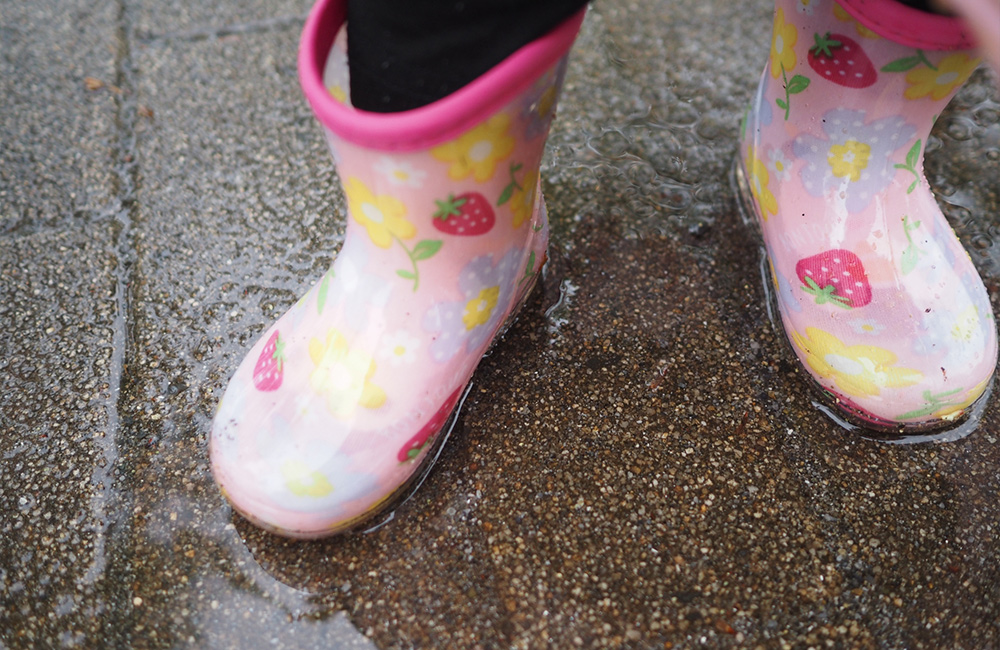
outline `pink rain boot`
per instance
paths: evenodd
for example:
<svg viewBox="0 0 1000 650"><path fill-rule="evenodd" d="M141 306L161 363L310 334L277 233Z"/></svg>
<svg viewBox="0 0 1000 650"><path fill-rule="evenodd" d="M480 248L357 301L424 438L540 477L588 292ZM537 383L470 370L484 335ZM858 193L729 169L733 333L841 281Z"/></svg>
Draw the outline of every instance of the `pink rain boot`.
<svg viewBox="0 0 1000 650"><path fill-rule="evenodd" d="M548 228L537 175L568 52L583 18L582 12L518 51L466 87L431 105L401 113L365 113L348 105L346 55L340 33L346 10L345 0L319 0L305 26L299 56L300 79L309 102L326 131L348 204L347 238L330 271L256 343L231 380L213 423L210 454L215 478L235 509L261 527L292 537L320 537L353 527L393 502L428 460L481 357L529 294L546 257Z"/></svg>
<svg viewBox="0 0 1000 650"><path fill-rule="evenodd" d="M917 11L889 0L777 0L770 57L744 127L738 171L744 202L761 227L771 265L771 277L785 332L804 367L842 414L865 427L908 434L953 426L987 393L997 360L996 324L983 282L940 211L921 170L924 150L932 123L978 64L961 20Z"/></svg>

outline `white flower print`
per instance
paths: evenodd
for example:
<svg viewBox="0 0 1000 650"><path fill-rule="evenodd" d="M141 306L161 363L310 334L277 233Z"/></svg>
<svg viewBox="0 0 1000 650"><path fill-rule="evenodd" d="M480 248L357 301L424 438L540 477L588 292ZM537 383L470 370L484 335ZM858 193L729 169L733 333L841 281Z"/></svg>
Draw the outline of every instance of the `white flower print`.
<svg viewBox="0 0 1000 650"><path fill-rule="evenodd" d="M419 338L404 329L388 334L381 340L376 356L380 359L388 362L390 366L397 367L414 362L421 343Z"/></svg>
<svg viewBox="0 0 1000 650"><path fill-rule="evenodd" d="M386 177L390 184L418 189L423 186L423 182L427 175L426 171L416 169L413 165L407 162L399 161L387 156L378 159L380 160L374 165L374 169Z"/></svg>
<svg viewBox="0 0 1000 650"><path fill-rule="evenodd" d="M377 477L366 473L352 471L349 457L320 442L311 441L303 446L288 445L272 460L275 471L265 474L267 490L282 507L299 512L339 512L346 503L379 490Z"/></svg>
<svg viewBox="0 0 1000 650"><path fill-rule="evenodd" d="M849 322L850 325L854 332L861 335L876 335L884 331L885 325L877 320L875 319L869 318L867 319L855 319Z"/></svg>
<svg viewBox="0 0 1000 650"><path fill-rule="evenodd" d="M768 168L774 173L776 178L781 181L786 181L790 176L790 171L791 164L780 147L769 150L768 157Z"/></svg>

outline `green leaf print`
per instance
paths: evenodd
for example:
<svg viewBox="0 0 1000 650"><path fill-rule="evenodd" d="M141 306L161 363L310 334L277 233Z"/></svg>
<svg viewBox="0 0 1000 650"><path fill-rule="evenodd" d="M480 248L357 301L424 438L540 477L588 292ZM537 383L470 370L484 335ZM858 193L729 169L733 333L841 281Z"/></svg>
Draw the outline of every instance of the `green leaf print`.
<svg viewBox="0 0 1000 650"><path fill-rule="evenodd" d="M959 405L961 401L950 401L946 399L964 391L963 387L954 390L936 394L932 394L930 390L924 391L923 395L926 405L922 408L899 415L895 419L900 420L909 419L927 416L944 408Z"/></svg>
<svg viewBox="0 0 1000 650"><path fill-rule="evenodd" d="M884 72L905 72L919 65L923 64L934 70L938 69L926 58L922 50L918 49L915 55L898 59L887 64L880 70Z"/></svg>
<svg viewBox="0 0 1000 650"><path fill-rule="evenodd" d="M908 171L913 175L915 179L907 189L907 194L911 193L917 186L920 179L919 174L916 168L919 162L919 157L922 144L922 140L918 139L909 150L906 156L906 163L898 163L894 165L894 169L902 169Z"/></svg>
<svg viewBox="0 0 1000 650"><path fill-rule="evenodd" d="M805 90L810 85L810 80L802 75L795 75L789 82L787 90L788 94L798 94Z"/></svg>
<svg viewBox="0 0 1000 650"><path fill-rule="evenodd" d="M916 253L916 249L912 247L908 247L903 253L901 257L901 269L903 274L906 275L913 271L918 262L920 256Z"/></svg>
<svg viewBox="0 0 1000 650"><path fill-rule="evenodd" d="M853 309L849 303L849 300L840 295L836 294L836 286L832 284L821 288L812 277L805 276L805 286L801 287L804 292L815 297L815 304L819 305L830 304L843 309L849 310Z"/></svg>
<svg viewBox="0 0 1000 650"><path fill-rule="evenodd" d="M419 286L419 275L418 262L431 258L441 249L443 242L440 240L422 240L417 243L411 251L402 241L394 237L407 254L412 264L412 270L400 269L395 272L399 277L413 281L413 291L416 292Z"/></svg>
<svg viewBox="0 0 1000 650"><path fill-rule="evenodd" d="M901 255L901 271L905 276L915 269L922 255L927 253L915 245L911 233L920 227L921 222L910 223L908 216L903 216L903 223L904 232L907 238L908 245Z"/></svg>
<svg viewBox="0 0 1000 650"><path fill-rule="evenodd" d="M510 181L504 188L496 203L498 207L510 200L515 190L522 189L520 185L515 178L515 173L521 169L522 165L519 163L512 163L509 169Z"/></svg>
<svg viewBox="0 0 1000 650"><path fill-rule="evenodd" d="M783 82L783 86L785 90L785 97L783 101L781 98L775 100L776 105L781 109L785 111L784 119L788 121L790 112L790 101L791 95L803 92L810 84L810 79L802 75L795 74L790 81L782 64L781 69Z"/></svg>
<svg viewBox="0 0 1000 650"><path fill-rule="evenodd" d="M319 314L322 314L326 301L330 283L331 280L334 276L333 268L331 267L323 277L321 280L317 296L317 309Z"/></svg>
<svg viewBox="0 0 1000 650"><path fill-rule="evenodd" d="M428 259L439 251L443 243L441 240L422 240L415 245L412 254L412 258L418 261Z"/></svg>
<svg viewBox="0 0 1000 650"><path fill-rule="evenodd" d="M536 254L533 250L529 256L528 260L523 277L520 280L518 284L519 287L527 280L536 274L534 270L536 259Z"/></svg>
<svg viewBox="0 0 1000 650"><path fill-rule="evenodd" d="M916 55L911 57L905 57L891 62L883 67L880 71L887 72L905 72L920 64L921 60Z"/></svg>

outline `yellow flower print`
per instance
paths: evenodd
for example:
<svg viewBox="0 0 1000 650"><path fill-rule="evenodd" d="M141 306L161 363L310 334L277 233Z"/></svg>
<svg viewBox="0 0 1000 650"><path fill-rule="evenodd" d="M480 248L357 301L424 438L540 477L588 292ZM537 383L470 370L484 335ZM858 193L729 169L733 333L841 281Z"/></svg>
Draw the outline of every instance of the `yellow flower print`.
<svg viewBox="0 0 1000 650"><path fill-rule="evenodd" d="M331 96L337 101L342 104L346 104L348 99L348 93L340 84L336 84L329 86L328 91Z"/></svg>
<svg viewBox="0 0 1000 650"><path fill-rule="evenodd" d="M454 140L431 149L430 153L438 160L451 164L449 175L452 180L461 180L472 174L477 182L484 182L490 179L494 174L497 164L512 153L515 143L514 138L507 133L510 119L506 114L500 113L481 124L471 129Z"/></svg>
<svg viewBox="0 0 1000 650"><path fill-rule="evenodd" d="M970 305L960 313L954 323L950 333L952 338L958 342L970 342L980 326L980 320L978 310L975 305Z"/></svg>
<svg viewBox="0 0 1000 650"><path fill-rule="evenodd" d="M546 119L553 110L558 96L558 89L556 85L552 85L547 88L538 101L537 114L541 119Z"/></svg>
<svg viewBox="0 0 1000 650"><path fill-rule="evenodd" d="M871 151L871 147L867 144L853 140L848 140L843 144L833 144L830 148L827 160L831 167L833 174L840 178L848 177L851 182L860 180L861 172L867 167Z"/></svg>
<svg viewBox="0 0 1000 650"><path fill-rule="evenodd" d="M281 471L285 480L285 484L289 491L298 496L322 497L331 493L334 488L323 474L308 467L305 463L295 460L288 460L281 466Z"/></svg>
<svg viewBox="0 0 1000 650"><path fill-rule="evenodd" d="M794 25L785 22L783 9L778 9L774 19L770 57L770 68L772 77L777 78L782 75L782 70L789 72L796 66L796 58L794 47L797 41L797 31Z"/></svg>
<svg viewBox="0 0 1000 650"><path fill-rule="evenodd" d="M866 38L876 39L880 37L876 33L859 23L838 4L836 2L834 5L833 13L838 20L853 23L858 34Z"/></svg>
<svg viewBox="0 0 1000 650"><path fill-rule="evenodd" d="M466 305L462 318L463 323L467 331L471 330L488 322L493 310L498 302L499 292L499 287L495 286L481 289L478 295L469 300Z"/></svg>
<svg viewBox="0 0 1000 650"><path fill-rule="evenodd" d="M762 218L767 221L769 213L776 215L778 211L778 206L776 198L768 187L770 177L766 164L756 156L755 152L751 149L748 153L746 163L752 194L757 201L760 208Z"/></svg>
<svg viewBox="0 0 1000 650"><path fill-rule="evenodd" d="M531 171L526 174L519 188L515 189L512 195L510 205L513 216L513 227L517 228L533 215L535 200L535 193L538 181L538 171Z"/></svg>
<svg viewBox="0 0 1000 650"><path fill-rule="evenodd" d="M963 53L956 53L948 56L937 65L936 69L928 65L915 68L907 73L906 80L909 85L903 96L912 100L929 96L933 100L940 100L949 94L968 79L981 61L977 58L973 58Z"/></svg>
<svg viewBox="0 0 1000 650"><path fill-rule="evenodd" d="M361 180L351 176L345 184L345 193L347 198L349 212L354 219L367 230L369 236L375 245L382 248L389 248L394 238L402 240L412 238L416 233L416 229L412 223L406 219L406 207L400 200L388 195L375 195Z"/></svg>
<svg viewBox="0 0 1000 650"><path fill-rule="evenodd" d="M807 327L803 338L797 331L791 334L796 347L805 355L806 363L821 377L833 380L839 389L848 395L856 397L878 396L883 389L909 386L921 382L923 374L913 369L893 367L897 360L896 355L889 350L867 345L847 346L835 336L817 328Z"/></svg>
<svg viewBox="0 0 1000 650"><path fill-rule="evenodd" d="M359 350L349 348L347 339L337 330L332 328L328 331L325 342L314 337L309 343L309 356L316 367L310 375L309 382L312 389L326 398L328 408L333 415L340 418L346 418L352 414L357 406L372 409L378 408L384 404L386 396L383 390L369 381L376 369L374 362L370 356Z"/></svg>
<svg viewBox="0 0 1000 650"><path fill-rule="evenodd" d="M987 378L978 384L972 387L968 392L965 399L956 404L947 404L941 409L934 413L932 417L948 420L952 420L963 414L966 408L972 405L985 391L991 378Z"/></svg>

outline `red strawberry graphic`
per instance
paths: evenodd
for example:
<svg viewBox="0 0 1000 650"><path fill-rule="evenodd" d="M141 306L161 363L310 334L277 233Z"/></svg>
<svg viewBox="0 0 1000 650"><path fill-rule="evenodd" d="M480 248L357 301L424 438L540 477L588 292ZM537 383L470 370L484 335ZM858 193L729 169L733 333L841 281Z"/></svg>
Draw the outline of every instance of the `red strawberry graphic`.
<svg viewBox="0 0 1000 650"><path fill-rule="evenodd" d="M815 45L808 51L808 61L810 66L825 79L842 86L853 88L866 88L876 81L877 73L870 60L857 42L845 35L828 33L824 35L814 34Z"/></svg>
<svg viewBox="0 0 1000 650"><path fill-rule="evenodd" d="M434 225L438 230L447 234L465 236L481 235L487 233L493 228L495 221L495 214L492 207L483 195L475 192L458 195L449 195L445 201L435 200L438 209L434 214Z"/></svg>
<svg viewBox="0 0 1000 650"><path fill-rule="evenodd" d="M269 338L256 363L253 374L253 382L257 389L263 391L271 391L276 390L281 386L283 378L283 364L284 360L283 351L285 343L280 336L279 332L275 331Z"/></svg>
<svg viewBox="0 0 1000 650"><path fill-rule="evenodd" d="M796 265L796 273L803 284L803 291L816 297L816 304L830 303L838 307L849 309L863 307L872 301L872 291L867 275L860 258L849 250L835 249L800 260Z"/></svg>
<svg viewBox="0 0 1000 650"><path fill-rule="evenodd" d="M461 387L449 397L441 407L421 429L399 450L397 457L400 462L405 462L416 458L433 437L444 427L460 395Z"/></svg>

